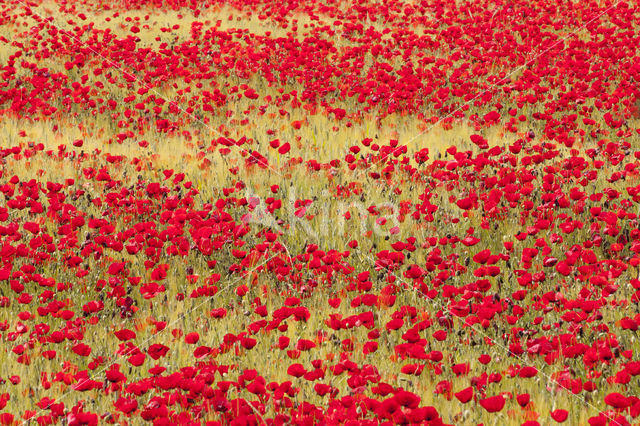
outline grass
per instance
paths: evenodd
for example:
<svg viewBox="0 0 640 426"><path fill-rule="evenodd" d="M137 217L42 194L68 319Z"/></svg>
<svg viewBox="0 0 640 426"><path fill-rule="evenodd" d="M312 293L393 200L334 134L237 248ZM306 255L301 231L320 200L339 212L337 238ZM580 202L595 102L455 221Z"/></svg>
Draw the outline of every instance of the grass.
<svg viewBox="0 0 640 426"><path fill-rule="evenodd" d="M13 395L4 410L18 415L35 408L44 395L64 402L68 408L83 400L85 409L100 414L113 411L114 396L102 391L76 392L60 382L45 390L39 375L83 371L96 356L104 357L103 367L118 362L130 383L148 378L147 368L133 368L115 353L120 343L112 331L124 327L136 330L135 344L142 349L155 342L170 346L170 355L155 362L172 372L194 364L193 346L172 335L173 330L198 331L201 344L216 347L227 333L239 334L261 317L254 312L253 299L260 297L270 315L284 304L286 296L301 294L300 284L314 279L319 286L302 301L312 314L307 322L286 320L286 331L257 332L258 345L250 350L234 348L215 357L215 365L230 366L228 374L215 380L237 381L243 370L256 367L266 380L281 383L292 379L286 372L292 360L276 347L279 336L289 337L293 345L300 338L315 340L320 330L328 331L325 341L296 359L308 369L316 358L334 366L345 338L357 342L349 358L361 367L369 363L379 371L381 381L419 394L423 405L435 405L446 423L517 424L558 408L569 408L571 424L582 424L605 408L602 398L608 391L625 391L622 385L606 383L607 374L593 379L599 388L589 402L560 389L549 377L569 366L574 377L585 377L589 371L584 364L567 359L548 366L539 356L509 357L505 315L499 315L489 328L465 326L458 320L448 332L456 337L440 342L431 338L437 323L422 333L430 349L444 353L443 372L435 375L431 361L419 377L399 373L401 365L418 361L397 359L394 350L407 326L397 333L382 333L377 352L366 355L361 351L369 330L361 326L331 332L324 323L331 313L347 317L373 309L366 306L350 306L357 292L347 291L351 277L339 273L330 281L306 268L304 249L314 242L323 250L351 251L347 259L355 271L371 270L375 294L395 275L376 270L373 256L395 241L416 235L420 244L435 234L463 237L468 227L474 227L483 247L440 246L442 257L459 256L459 264L486 247L493 253L503 252L502 242L534 221L529 217L523 225L513 211L484 230L481 211L454 223L450 220L462 213L448 198L476 188L477 183L460 180L460 186L450 191L426 175L416 179L397 171L389 182L381 182L362 170L310 171L306 164L291 164L291 158L313 159L320 163L344 158L352 146L359 146L364 137L386 145L391 138L408 145L407 158L426 146L432 159L452 160L444 151L450 146L478 152L468 139L479 131L469 122L455 121L451 127L427 125L415 115L390 114L376 125L373 112L352 118L349 127L320 112L313 114L303 108L291 109L282 117L273 105L260 115L252 101L233 100L209 115L176 113L173 118L184 120L178 132L163 134L147 123L121 144L113 141L125 108L119 105L113 114L92 115L76 104L55 120L4 117L1 147L44 145L44 149L28 158L23 154L4 157L2 183L15 175L24 183L35 177L40 184L75 179L74 188L83 188L93 199L134 186L139 182L164 181L163 169L184 173L198 191L192 195L197 209L220 198L223 190L243 181L246 188L231 196L255 195L266 203L272 185L279 185L284 207L274 220L282 220L280 241L280 258L301 267L298 280L280 278L272 271L242 274L229 273L229 267L236 262L229 243L214 255L219 263L211 270L196 249L183 258L161 253L158 262L170 265L165 294L148 301L134 287L129 295L138 308L133 319L121 319L115 298L105 298L99 325L81 324L85 344L92 348L91 357L80 357L71 352L72 341L57 344L58 356L50 361L41 356L38 343L26 332L0 352L0 377L21 376L19 385L0 384L0 391ZM87 20L122 37L128 35L127 20L150 13L149 29L140 33L141 45L153 48L186 40L190 26L199 20L220 21L219 32L235 28L261 35L285 36L289 31L227 8L214 7L199 17L181 11L131 10L105 22L104 17L112 12L86 12ZM97 297L94 287L111 261L128 260L130 269L148 283L152 279L142 256L108 253L98 260L89 255L81 261L89 274L81 278L63 264L65 249L60 249L49 262L39 265L38 274L72 286L54 296L74 312ZM450 379L454 393L468 386L469 378L486 372L503 374L500 383L488 383L485 394L529 392L533 402L523 410L511 399L502 413L490 416L474 402L464 405L449 396L433 394L438 382ZM538 295L561 291L568 300L577 299L578 285L553 273L533 291L529 291L521 305L527 308L518 322L545 336L568 332L569 324L560 321L560 312L546 313L542 323L534 325ZM170 226L157 221L165 200L150 200L150 212L140 214L133 208L91 204L85 197L72 202L68 193L66 201L89 217L102 217L107 212L117 232L126 232L137 221L156 221L159 233ZM424 193L434 193L431 203L440 207L429 224L406 215L395 238L388 235L394 219L376 229L376 217L367 213L368 206L392 205L386 216L400 210L402 203ZM431 319L450 302L440 297L432 301L410 288L399 291L394 307L374 309L377 327L382 329L401 306L416 306L418 319ZM569 247L589 239L589 206L602 204L594 202L573 218L585 221L585 227L565 236L563 244L551 245L549 256L562 258ZM231 74L221 76L220 88L246 83L263 96L277 97L281 94L258 75L245 80ZM328 398L316 395L313 382L298 380L292 406L301 407L304 401L326 407ZM492 146L508 147L524 134L510 133L497 126L480 131ZM218 294L204 300L187 297L211 273L221 274ZM138 85L110 84L105 76L88 76L88 84L107 83L104 94L121 101ZM178 80L178 88L168 81L155 94L172 99L185 95L185 105L203 91L184 92L191 84ZM221 135L252 140L225 157L210 143ZM492 293L507 299L520 287L512 273L492 282ZM327 369L325 382L337 388L340 396L352 394L356 400L361 397L347 384L347 373L335 376ZM276 170L245 167L243 149L257 149ZM79 71L64 72L64 60L54 57L28 60L76 79L83 77ZM85 176L84 169L105 167L118 185L112 189ZM534 364L541 373L525 382L507 375L515 364ZM608 183L604 178L618 168L610 164L590 190L599 192L608 186L624 193L629 182ZM58 4L44 2L36 10L63 26L69 14L58 10ZM601 323L613 327L627 312L608 304L601 309ZM248 248L265 241L260 232L273 222L257 220L244 240ZM10 349L19 344L29 345L30 365L19 364ZM623 346L637 354L638 344L635 334L625 330L617 336ZM26 321L30 327L43 320L55 331L69 325L64 319L49 317ZM3 311L14 329L18 313L37 304L24 306L14 303ZM607 333L586 328L581 341L590 345L607 337ZM291 142L291 153L282 156L267 143L274 138ZM304 218L298 218L290 201L314 199ZM512 267L500 266L512 272L519 261L517 254L533 243L514 241ZM26 210L11 210L10 222L22 223L35 218ZM357 181L362 191L339 199L335 191ZM432 247L417 250L408 263L424 265ZM458 378L451 370L451 364L470 363L470 375ZM59 225L54 217L40 216L49 233L56 236ZM638 276L631 267L612 282L623 284ZM164 34L158 30L176 21L181 13L181 30ZM470 270L456 277L455 284L466 284L476 279ZM1 26L3 37L12 38L24 27ZM0 59L4 64L16 49L6 44L0 50ZM214 320L208 313L215 308L228 308L226 317ZM242 298L233 293L238 283L246 283L250 291ZM237 223L248 211L244 207L229 208ZM355 99L340 99L336 105L352 110L357 106ZM184 266L190 266L199 279L197 284L188 282ZM622 284L616 298L629 299L633 290ZM485 352L493 357L489 368L482 365L476 359ZM270 400L262 417L273 417L278 412ZM256 400L246 389L239 389L234 397ZM527 106L518 111L528 118L540 110ZM344 299L338 308L330 308L328 299L337 296ZM167 321L166 331L155 332L154 322ZM595 249L598 258L610 257L604 246ZM30 281L28 291L36 295L43 291ZM529 198L539 202L542 191L537 187ZM25 259L14 262L14 270L34 260ZM293 81L287 89L302 91L304 86ZM69 239L57 234L55 244L67 244ZM622 223L622 232L634 229L629 220ZM487 338L495 344L466 344ZM157 393L140 397L141 407ZM67 154L56 155L60 144L66 145ZM541 135L541 127L531 122L529 128ZM352 239L359 240L359 249L348 248ZM353 215L352 221L342 219L347 208ZM109 164L110 156L123 156L123 160ZM83 139L83 146L74 148L70 142ZM503 164L490 167L488 173L497 173ZM172 193L184 196L189 191L184 187ZM131 189L133 194L145 199L144 191ZM305 122L299 130L291 126L293 121ZM560 164L569 150L561 148ZM430 272L426 278L433 281L438 271ZM4 287L1 295L15 296ZM184 301L176 298L178 293L186 294ZM300 17L299 25L312 23ZM380 172L386 164L370 169ZM580 124L577 131L591 129ZM129 422L123 415L116 422ZM148 148L137 142L150 141ZM566 188L576 183L567 179Z"/></svg>

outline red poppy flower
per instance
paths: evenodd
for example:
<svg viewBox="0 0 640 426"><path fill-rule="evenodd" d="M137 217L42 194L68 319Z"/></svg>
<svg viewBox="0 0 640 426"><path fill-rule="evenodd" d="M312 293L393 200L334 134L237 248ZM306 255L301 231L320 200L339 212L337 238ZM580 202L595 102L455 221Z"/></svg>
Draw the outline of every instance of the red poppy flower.
<svg viewBox="0 0 640 426"><path fill-rule="evenodd" d="M290 151L291 147L289 143L290 142L287 142L283 144L278 148L278 153L283 155L288 153Z"/></svg>
<svg viewBox="0 0 640 426"><path fill-rule="evenodd" d="M185 335L185 342L188 344L195 344L199 341L200 337L198 333L197 332L193 332Z"/></svg>
<svg viewBox="0 0 640 426"><path fill-rule="evenodd" d="M517 395L516 400L519 405L524 408L529 403L530 399L530 395L527 393L523 394L521 394Z"/></svg>
<svg viewBox="0 0 640 426"><path fill-rule="evenodd" d="M630 404L629 398L626 397L621 394L616 392L612 392L605 396L604 400L606 404L611 406L617 409L622 409L627 408Z"/></svg>
<svg viewBox="0 0 640 426"><path fill-rule="evenodd" d="M446 340L447 336L447 332L444 330L438 330L433 333L434 340L435 339L438 341L442 341Z"/></svg>
<svg viewBox="0 0 640 426"><path fill-rule="evenodd" d="M488 364L491 360L491 356L487 354L481 354L478 359L480 363L484 365Z"/></svg>
<svg viewBox="0 0 640 426"><path fill-rule="evenodd" d="M461 403L465 403L469 402L472 398L474 393L473 391L473 387L470 386L454 394L454 395Z"/></svg>
<svg viewBox="0 0 640 426"><path fill-rule="evenodd" d="M81 356L86 357L90 355L91 353L91 347L83 343L78 343L72 347L73 352Z"/></svg>
<svg viewBox="0 0 640 426"><path fill-rule="evenodd" d="M479 404L488 412L491 413L498 412L502 410L505 404L505 398L501 395L495 395L497 396L490 397L483 399L479 400Z"/></svg>
<svg viewBox="0 0 640 426"><path fill-rule="evenodd" d="M520 378L528 378L536 376L538 372L537 368L530 366L526 366L522 368L521 368L518 374Z"/></svg>
<svg viewBox="0 0 640 426"><path fill-rule="evenodd" d="M194 357L198 359L202 358L208 355L212 352L212 348L205 346L198 346L193 352Z"/></svg>
<svg viewBox="0 0 640 426"><path fill-rule="evenodd" d="M297 378L302 377L305 373L306 375L307 371L303 366L302 364L296 363L291 365L290 365L287 370L287 374Z"/></svg>
<svg viewBox="0 0 640 426"><path fill-rule="evenodd" d="M413 393L403 390L399 390L394 396L394 400L401 406L409 408L414 409L418 407L420 402L420 397Z"/></svg>
<svg viewBox="0 0 640 426"><path fill-rule="evenodd" d="M131 365L136 366L140 366L144 363L146 356L143 352L130 356L127 360Z"/></svg>
<svg viewBox="0 0 640 426"><path fill-rule="evenodd" d="M114 332L115 335L119 340L124 341L135 339L136 335L136 333L128 329L123 329L118 331Z"/></svg>
<svg viewBox="0 0 640 426"><path fill-rule="evenodd" d="M550 416L551 416L553 420L559 423L563 423L568 417L568 411L563 409L557 409L555 410L550 412Z"/></svg>
<svg viewBox="0 0 640 426"><path fill-rule="evenodd" d="M301 339L297 342L296 347L296 349L302 351L306 351L316 347L316 345L313 341L305 339Z"/></svg>
<svg viewBox="0 0 640 426"><path fill-rule="evenodd" d="M138 401L134 398L127 398L121 397L113 403L116 409L120 411L125 414L128 414L134 411L138 408Z"/></svg>
<svg viewBox="0 0 640 426"><path fill-rule="evenodd" d="M170 348L167 346L160 344L153 344L148 348L147 352L152 359L156 360L160 358L165 356L168 352Z"/></svg>
<svg viewBox="0 0 640 426"><path fill-rule="evenodd" d="M488 142L486 139L479 135L475 134L470 136L471 141L481 149L486 149L489 147Z"/></svg>

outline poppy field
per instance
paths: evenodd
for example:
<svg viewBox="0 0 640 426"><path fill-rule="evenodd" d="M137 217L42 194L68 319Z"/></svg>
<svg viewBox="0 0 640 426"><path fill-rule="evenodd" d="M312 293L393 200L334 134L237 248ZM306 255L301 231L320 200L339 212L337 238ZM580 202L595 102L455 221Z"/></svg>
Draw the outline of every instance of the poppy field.
<svg viewBox="0 0 640 426"><path fill-rule="evenodd" d="M549 425L640 425L640 6L632 1L442 0L5 0L0 7L0 425L101 424L260 425L308 424Z"/></svg>

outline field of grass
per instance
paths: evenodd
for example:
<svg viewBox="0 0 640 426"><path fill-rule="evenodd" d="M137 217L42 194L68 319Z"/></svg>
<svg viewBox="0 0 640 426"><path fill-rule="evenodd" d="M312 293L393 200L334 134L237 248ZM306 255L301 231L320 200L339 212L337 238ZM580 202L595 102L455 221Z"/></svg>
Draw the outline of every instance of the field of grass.
<svg viewBox="0 0 640 426"><path fill-rule="evenodd" d="M640 229L638 219L640 196L640 106L639 7L632 3L605 1L592 3L419 1L243 2L8 0L0 10L0 424L379 424L639 424Z"/></svg>

